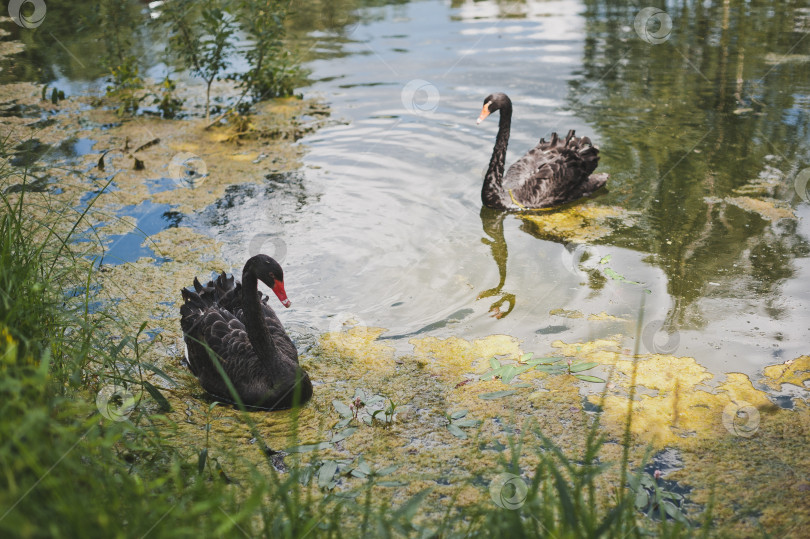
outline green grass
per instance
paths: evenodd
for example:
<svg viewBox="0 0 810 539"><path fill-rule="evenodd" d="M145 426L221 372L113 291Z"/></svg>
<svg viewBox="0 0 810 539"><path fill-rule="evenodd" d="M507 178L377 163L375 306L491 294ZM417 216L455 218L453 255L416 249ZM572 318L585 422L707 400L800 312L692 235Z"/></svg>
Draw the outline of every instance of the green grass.
<svg viewBox="0 0 810 539"><path fill-rule="evenodd" d="M582 455L568 456L541 433L524 429L545 442L537 466L527 470L520 462L521 441L513 440L502 470L519 477L499 492L502 508L490 501L462 510L450 503L442 515L424 523L426 490L391 507L376 499L374 485L382 476L371 472L362 476L355 490L314 497L301 483L317 480L307 466L276 472L270 452L264 462L246 463L238 478L228 477L209 455L207 445L196 457L173 445L174 426L162 412L161 393L144 379L144 372L156 369L142 360L143 350L149 343L140 320L123 320L112 310L92 312L96 268L84 255L91 250L88 243L75 243L77 231L83 230L84 215L67 206L34 207L50 204L48 196L23 192L4 194L6 185L27 183L27 174L4 166L0 171L0 517L1 537L158 537L261 536L279 538L379 536L451 537L456 536L565 537L674 537L694 535L687 523L666 518L660 503L657 520L638 512L634 502L642 474L630 471L628 453L619 465L625 486L605 489L602 480L609 466L598 458L604 442L595 419ZM105 386L116 386L139 399L127 420L116 421L103 417L96 405L96 394ZM264 445L251 422L252 414L242 411L242 418L258 438L257 451Z"/></svg>

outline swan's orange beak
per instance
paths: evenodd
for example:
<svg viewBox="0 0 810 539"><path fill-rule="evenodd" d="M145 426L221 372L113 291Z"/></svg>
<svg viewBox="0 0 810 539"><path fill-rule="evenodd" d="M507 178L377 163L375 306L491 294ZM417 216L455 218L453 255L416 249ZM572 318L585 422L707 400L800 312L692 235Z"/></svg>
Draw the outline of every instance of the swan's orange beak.
<svg viewBox="0 0 810 539"><path fill-rule="evenodd" d="M289 308L291 305L291 301L287 297L283 281L275 281L274 285L272 288L273 291L277 296L280 301L285 307Z"/></svg>
<svg viewBox="0 0 810 539"><path fill-rule="evenodd" d="M477 120L476 124L480 124L488 115L490 115L489 107L489 103L486 103L483 107L481 112Z"/></svg>

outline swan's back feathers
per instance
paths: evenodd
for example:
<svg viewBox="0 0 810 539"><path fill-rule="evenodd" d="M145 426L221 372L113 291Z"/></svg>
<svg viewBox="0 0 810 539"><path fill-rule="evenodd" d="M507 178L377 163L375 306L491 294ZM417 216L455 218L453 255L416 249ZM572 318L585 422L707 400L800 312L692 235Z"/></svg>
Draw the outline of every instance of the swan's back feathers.
<svg viewBox="0 0 810 539"><path fill-rule="evenodd" d="M541 208L559 205L588 195L605 185L607 178L606 174L592 175L598 165L599 157L598 150L587 137L577 138L574 130L570 130L564 139L560 139L556 132L552 133L550 141L546 142L544 138L526 155L509 168L503 181L504 199L507 206L518 209L527 208Z"/></svg>

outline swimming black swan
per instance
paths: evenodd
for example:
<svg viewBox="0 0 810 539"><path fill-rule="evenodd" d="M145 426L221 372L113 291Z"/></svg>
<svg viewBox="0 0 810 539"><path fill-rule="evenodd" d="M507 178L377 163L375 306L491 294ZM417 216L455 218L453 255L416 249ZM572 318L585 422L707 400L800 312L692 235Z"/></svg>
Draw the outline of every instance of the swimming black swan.
<svg viewBox="0 0 810 539"><path fill-rule="evenodd" d="M543 208L560 205L590 195L606 183L608 174L593 174L599 161L598 150L587 137L576 138L572 129L563 141L554 132L549 143L542 138L536 147L510 167L504 176L504 164L510 132L512 104L508 96L502 93L494 93L485 99L482 111L477 121L479 125L491 112L500 111L499 130L482 189L482 200L485 205L494 209L514 211Z"/></svg>
<svg viewBox="0 0 810 539"><path fill-rule="evenodd" d="M234 399L209 354L206 345L215 353L242 402L248 406L270 410L288 409L297 404L303 404L311 398L313 391L308 374L299 366L297 351L278 318L257 289L257 278L271 288L285 307L291 306L284 289L283 272L279 264L269 256L257 255L247 261L243 270L243 283L235 282L223 273L204 287L195 277L193 292L182 288L181 324L187 348L188 365L205 391L218 400L233 403Z"/></svg>

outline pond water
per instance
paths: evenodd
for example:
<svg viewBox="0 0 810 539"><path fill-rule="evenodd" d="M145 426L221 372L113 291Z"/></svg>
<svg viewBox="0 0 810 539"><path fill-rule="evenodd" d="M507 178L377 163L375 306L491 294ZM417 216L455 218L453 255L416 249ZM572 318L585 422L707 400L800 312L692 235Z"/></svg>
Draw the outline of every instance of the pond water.
<svg viewBox="0 0 810 539"><path fill-rule="evenodd" d="M805 354L810 336L810 210L801 172L810 166L810 13L772 1L752 5L666 3L672 26L668 36L651 21L645 41L633 26L639 7L616 1L429 1L334 3L301 2L291 24L314 81L300 92L328 102L334 122L299 141L309 150L297 174L274 174L269 164L266 186L233 187L221 202L180 222L214 235L225 243L226 257L236 268L259 249L279 257L293 307L280 314L284 323L300 332L320 332L357 324L387 328L382 337L406 352L414 335L477 337L503 333L523 339L523 349L547 354L554 339L572 342L616 334L634 335L639 318L644 332L639 351L692 356L716 375L737 371L754 376L765 366ZM525 217L481 210L480 188L497 129L496 117L475 125L485 95L498 91L509 94L515 106L508 164L555 130L590 136L602 153L598 171L610 173L607 192L574 207ZM61 37L66 49L29 46L29 62L48 66L35 74L21 62L3 75L49 82L72 93L102 88L96 66L86 67L72 52L91 45L70 23ZM580 228L578 218L585 208L605 208L599 219ZM160 56L151 49L143 53L155 75L161 72ZM554 223L573 220L574 227L559 232Z"/></svg>

